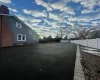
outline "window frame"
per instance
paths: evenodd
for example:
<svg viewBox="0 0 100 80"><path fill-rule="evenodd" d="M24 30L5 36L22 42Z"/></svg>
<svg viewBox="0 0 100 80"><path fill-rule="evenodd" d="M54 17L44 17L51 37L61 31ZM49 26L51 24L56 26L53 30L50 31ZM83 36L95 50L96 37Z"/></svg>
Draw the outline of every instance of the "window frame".
<svg viewBox="0 0 100 80"><path fill-rule="evenodd" d="M17 41L22 41L22 34L17 34ZM21 35L21 40L18 39L18 36Z"/></svg>
<svg viewBox="0 0 100 80"><path fill-rule="evenodd" d="M17 41L22 41L26 41L26 35L21 34L17 34ZM18 39L18 36L21 35L21 40ZM25 39L23 40L23 36L25 36Z"/></svg>
<svg viewBox="0 0 100 80"><path fill-rule="evenodd" d="M29 34L32 34L32 31L29 30Z"/></svg>
<svg viewBox="0 0 100 80"><path fill-rule="evenodd" d="M26 36L27 35L23 35L22 34L22 41L24 41L26 41ZM25 39L23 40L23 36L25 37Z"/></svg>
<svg viewBox="0 0 100 80"><path fill-rule="evenodd" d="M18 22L16 22L16 27L21 28L22 28L22 24Z"/></svg>

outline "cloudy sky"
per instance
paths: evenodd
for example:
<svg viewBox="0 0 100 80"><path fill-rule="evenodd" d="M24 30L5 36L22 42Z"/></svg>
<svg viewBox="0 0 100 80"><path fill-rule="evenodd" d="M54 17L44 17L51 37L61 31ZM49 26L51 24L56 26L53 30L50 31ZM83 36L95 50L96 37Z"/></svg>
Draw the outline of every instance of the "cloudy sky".
<svg viewBox="0 0 100 80"><path fill-rule="evenodd" d="M61 27L70 28L73 32L75 26L73 25L78 25L82 27L89 27L93 26L100 25L100 0L0 0L0 4L4 4L9 7L10 13L10 14L14 14L16 15L28 25L32 28L39 34L42 36L45 35L45 36L52 35L54 38L56 34L59 27Z"/></svg>

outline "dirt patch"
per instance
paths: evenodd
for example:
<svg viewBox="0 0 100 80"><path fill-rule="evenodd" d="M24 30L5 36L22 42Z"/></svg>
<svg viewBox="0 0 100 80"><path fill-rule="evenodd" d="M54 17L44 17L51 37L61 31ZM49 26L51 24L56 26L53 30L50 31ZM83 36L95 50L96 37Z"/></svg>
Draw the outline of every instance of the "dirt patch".
<svg viewBox="0 0 100 80"><path fill-rule="evenodd" d="M81 63L82 63L85 76L86 80L100 80L100 56L94 55L90 53L85 52L84 53L80 47L81 53Z"/></svg>

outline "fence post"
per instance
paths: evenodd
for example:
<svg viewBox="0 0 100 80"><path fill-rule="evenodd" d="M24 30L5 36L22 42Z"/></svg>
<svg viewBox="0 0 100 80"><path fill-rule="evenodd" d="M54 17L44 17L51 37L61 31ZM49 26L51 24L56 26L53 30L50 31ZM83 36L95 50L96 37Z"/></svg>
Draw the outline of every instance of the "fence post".
<svg viewBox="0 0 100 80"><path fill-rule="evenodd" d="M88 39L86 39L87 43L87 48L88 46Z"/></svg>
<svg viewBox="0 0 100 80"><path fill-rule="evenodd" d="M97 54L99 57L98 46L98 37L97 40Z"/></svg>

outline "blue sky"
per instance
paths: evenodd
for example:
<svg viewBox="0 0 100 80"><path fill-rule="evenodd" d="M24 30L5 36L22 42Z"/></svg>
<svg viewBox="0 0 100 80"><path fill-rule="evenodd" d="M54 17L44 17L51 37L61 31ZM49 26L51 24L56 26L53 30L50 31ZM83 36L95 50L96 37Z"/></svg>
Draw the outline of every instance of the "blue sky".
<svg viewBox="0 0 100 80"><path fill-rule="evenodd" d="M36 31L39 35L44 36L52 35L54 38L58 32L59 27L65 27L65 29L69 30L74 31L75 25L82 27L91 27L100 25L100 0L0 0L0 4L4 4L9 7L10 13L10 14L14 14L20 18L22 20L28 25Z"/></svg>

